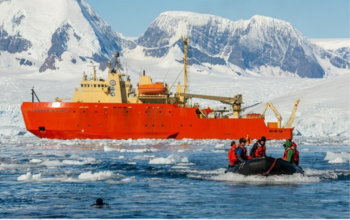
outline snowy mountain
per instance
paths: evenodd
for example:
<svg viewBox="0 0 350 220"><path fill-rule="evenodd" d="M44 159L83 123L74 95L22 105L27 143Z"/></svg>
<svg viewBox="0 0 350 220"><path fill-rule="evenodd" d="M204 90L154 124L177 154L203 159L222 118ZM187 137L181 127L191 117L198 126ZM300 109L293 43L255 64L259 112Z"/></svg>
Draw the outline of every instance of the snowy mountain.
<svg viewBox="0 0 350 220"><path fill-rule="evenodd" d="M350 61L349 57L342 57L337 54L327 51L320 47L312 43L289 23L275 19L258 15L254 16L249 20L241 20L234 22L217 16L187 12L164 12L155 20L151 24L144 34L137 39L138 45L144 47L143 52L145 57L161 58L168 55L172 48L177 47L182 48L180 38L183 34L190 36L190 42L191 48L190 52L191 64L212 67L219 65L229 67L239 75L243 73L252 71L261 75L284 75L305 77L312 78L321 78L330 75L334 75L340 69L348 71L350 67Z"/></svg>
<svg viewBox="0 0 350 220"><path fill-rule="evenodd" d="M136 45L131 41L127 40L120 34L115 32L105 21L100 18L84 0L70 0L62 1L40 0L4 0L0 2L0 68L11 68L21 66L26 70L38 70L42 72L49 70L67 69L76 64L80 65L95 64L99 64L101 69L105 69L107 62L116 50L121 51L125 48L132 48Z"/></svg>

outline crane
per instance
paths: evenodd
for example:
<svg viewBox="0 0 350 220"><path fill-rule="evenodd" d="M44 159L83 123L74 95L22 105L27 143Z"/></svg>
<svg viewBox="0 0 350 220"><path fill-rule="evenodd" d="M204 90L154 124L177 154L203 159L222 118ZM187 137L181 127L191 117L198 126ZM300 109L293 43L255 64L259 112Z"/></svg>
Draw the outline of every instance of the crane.
<svg viewBox="0 0 350 220"><path fill-rule="evenodd" d="M71 100L71 98L62 98L56 97L55 100L55 102L62 102L64 100Z"/></svg>
<svg viewBox="0 0 350 220"><path fill-rule="evenodd" d="M261 116L263 118L265 117L265 113L268 107L270 107L275 114L278 121L278 128L281 128L282 117L275 107L274 108L273 104L268 102L267 104L266 102L266 106ZM282 128L291 128L292 122L293 124L294 119L298 104L299 104L300 100L301 99L297 99L294 104L294 108L292 113L288 121L284 124Z"/></svg>
<svg viewBox="0 0 350 220"><path fill-rule="evenodd" d="M297 99L294 104L294 108L290 118L289 119L283 126L283 128L287 128L291 128L292 122L293 124L294 119L298 104L299 104L300 100L301 99ZM287 123L289 125L286 127Z"/></svg>
<svg viewBox="0 0 350 220"><path fill-rule="evenodd" d="M269 106L274 113L275 113L278 123L278 128L281 128L282 117L275 107L274 107L272 103L268 102L267 101L266 106L262 114L261 115L262 118L266 117L265 116L266 111Z"/></svg>

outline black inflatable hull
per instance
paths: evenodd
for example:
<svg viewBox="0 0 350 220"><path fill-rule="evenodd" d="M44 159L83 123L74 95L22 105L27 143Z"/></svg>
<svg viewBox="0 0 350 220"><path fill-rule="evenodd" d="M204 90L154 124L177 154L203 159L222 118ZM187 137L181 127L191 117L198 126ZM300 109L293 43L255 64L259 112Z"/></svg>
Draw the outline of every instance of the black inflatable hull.
<svg viewBox="0 0 350 220"><path fill-rule="evenodd" d="M231 172L240 174L245 175L290 175L295 173L299 173L303 174L304 172L302 168L300 167L285 161L281 159L277 159L275 163L275 158L269 157L259 157L261 158L256 158L249 160L248 159L245 163L237 164L233 167L227 170L227 172Z"/></svg>

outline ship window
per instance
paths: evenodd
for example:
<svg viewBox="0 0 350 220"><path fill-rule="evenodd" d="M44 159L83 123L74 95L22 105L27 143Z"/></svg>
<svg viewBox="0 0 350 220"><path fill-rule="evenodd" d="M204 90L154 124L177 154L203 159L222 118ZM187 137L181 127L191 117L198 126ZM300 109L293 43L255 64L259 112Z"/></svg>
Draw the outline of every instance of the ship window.
<svg viewBox="0 0 350 220"><path fill-rule="evenodd" d="M144 112L147 113L147 111Z"/></svg>
<svg viewBox="0 0 350 220"><path fill-rule="evenodd" d="M164 127L164 125L161 126Z"/></svg>
<svg viewBox="0 0 350 220"><path fill-rule="evenodd" d="M75 113L75 111L72 112Z"/></svg>
<svg viewBox="0 0 350 220"><path fill-rule="evenodd" d="M100 124L99 127L102 127Z"/></svg>
<svg viewBox="0 0 350 220"><path fill-rule="evenodd" d="M183 126L182 124L181 127Z"/></svg>
<svg viewBox="0 0 350 220"><path fill-rule="evenodd" d="M45 131L45 127L39 127L39 131Z"/></svg>
<svg viewBox="0 0 350 220"><path fill-rule="evenodd" d="M79 127L79 124L76 126Z"/></svg>
<svg viewBox="0 0 350 220"><path fill-rule="evenodd" d="M107 111L104 112L107 113Z"/></svg>
<svg viewBox="0 0 350 220"><path fill-rule="evenodd" d="M85 113L85 111L82 112Z"/></svg>
<svg viewBox="0 0 350 220"><path fill-rule="evenodd" d="M97 113L97 111L94 112Z"/></svg>
<svg viewBox="0 0 350 220"><path fill-rule="evenodd" d="M147 125L144 126L147 127Z"/></svg>
<svg viewBox="0 0 350 220"><path fill-rule="evenodd" d="M87 84L87 87L90 87L90 84Z"/></svg>
<svg viewBox="0 0 350 220"><path fill-rule="evenodd" d="M95 89L96 88L96 84L94 84Z"/></svg>
<svg viewBox="0 0 350 220"><path fill-rule="evenodd" d="M151 126L154 127L154 125Z"/></svg>
<svg viewBox="0 0 350 220"><path fill-rule="evenodd" d="M90 124L87 126L90 127Z"/></svg>
<svg viewBox="0 0 350 220"><path fill-rule="evenodd" d="M158 112L161 113L161 111Z"/></svg>
<svg viewBox="0 0 350 220"><path fill-rule="evenodd" d="M99 89L101 86L99 83L98 85Z"/></svg>
<svg viewBox="0 0 350 220"><path fill-rule="evenodd" d="M81 87L83 87L83 84L81 84Z"/></svg>

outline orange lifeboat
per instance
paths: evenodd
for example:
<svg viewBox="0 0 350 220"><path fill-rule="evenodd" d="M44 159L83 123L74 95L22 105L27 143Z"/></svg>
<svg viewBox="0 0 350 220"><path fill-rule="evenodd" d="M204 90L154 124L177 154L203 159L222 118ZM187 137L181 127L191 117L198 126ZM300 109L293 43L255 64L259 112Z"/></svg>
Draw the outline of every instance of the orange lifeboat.
<svg viewBox="0 0 350 220"><path fill-rule="evenodd" d="M157 82L153 84L148 84L140 85L138 89L138 93L144 95L155 95L164 94L166 92L166 88L162 82Z"/></svg>

